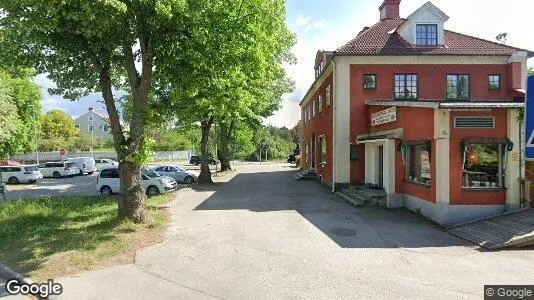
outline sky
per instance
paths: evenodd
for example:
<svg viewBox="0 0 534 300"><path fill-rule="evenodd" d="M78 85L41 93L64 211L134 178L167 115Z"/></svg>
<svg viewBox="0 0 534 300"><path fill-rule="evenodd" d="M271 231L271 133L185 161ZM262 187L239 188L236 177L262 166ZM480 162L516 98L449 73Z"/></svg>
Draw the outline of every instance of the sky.
<svg viewBox="0 0 534 300"><path fill-rule="evenodd" d="M284 95L282 101L282 108L272 116L266 119L263 123L291 128L297 123L300 117L299 103L314 80L314 61L317 50L334 50L351 40L363 27L372 25L379 21L379 7L383 0L331 0L327 1L309 0L286 0L286 22L289 29L296 34L297 41L292 50L297 59L297 64L285 66L287 73L297 84L293 93ZM431 2L451 18L444 24L446 29L490 40L495 40L495 36L503 31L508 33L507 45L525 49L534 50L534 41L532 30L526 25L532 16L533 0L512 0L508 1L490 0L432 0ZM55 85L44 75L38 75L34 81L41 86L43 97L43 110L62 109L75 117L87 112L89 107L94 107L105 115L104 105L100 94L94 94L74 102L64 99L60 96L48 94L47 89ZM426 0L401 0L400 17L406 17L426 2ZM530 59L529 65L534 65L534 59Z"/></svg>

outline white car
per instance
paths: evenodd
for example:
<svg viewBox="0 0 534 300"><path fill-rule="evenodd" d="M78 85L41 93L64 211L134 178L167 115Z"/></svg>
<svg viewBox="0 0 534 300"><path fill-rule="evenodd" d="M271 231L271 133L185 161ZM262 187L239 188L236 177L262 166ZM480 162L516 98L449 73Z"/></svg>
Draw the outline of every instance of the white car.
<svg viewBox="0 0 534 300"><path fill-rule="evenodd" d="M35 183L39 179L43 178L42 174L37 166L32 166L20 165L18 166L0 166L0 171L2 174L2 182L11 184L26 183Z"/></svg>
<svg viewBox="0 0 534 300"><path fill-rule="evenodd" d="M74 162L77 166L79 170L78 175L83 175L81 174L86 173L90 175L94 173L95 171L95 161L96 160L91 157L76 157L72 158L69 158L68 161L70 162Z"/></svg>
<svg viewBox="0 0 534 300"><path fill-rule="evenodd" d="M102 169L115 166L118 166L119 164L118 162L110 159L95 159L95 163L96 171L102 170Z"/></svg>
<svg viewBox="0 0 534 300"><path fill-rule="evenodd" d="M79 170L75 162L46 162L39 165L39 169L44 177L52 177L57 179L64 177L70 177L78 174L80 170Z"/></svg>
<svg viewBox="0 0 534 300"><path fill-rule="evenodd" d="M198 180L198 173L186 170L178 165L165 165L161 166L156 166L151 169L162 175L171 177L178 182L182 182L190 184Z"/></svg>
<svg viewBox="0 0 534 300"><path fill-rule="evenodd" d="M153 196L177 189L177 184L175 180L169 177L161 175L148 168L142 168L141 172L142 184L143 188L148 196ZM119 194L120 190L119 167L113 166L101 170L97 178L96 190L100 192L103 195Z"/></svg>

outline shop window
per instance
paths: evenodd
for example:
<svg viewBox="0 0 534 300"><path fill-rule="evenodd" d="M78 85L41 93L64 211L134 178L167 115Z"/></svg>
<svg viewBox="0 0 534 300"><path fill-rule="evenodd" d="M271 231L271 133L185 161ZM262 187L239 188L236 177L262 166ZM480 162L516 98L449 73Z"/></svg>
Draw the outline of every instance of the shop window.
<svg viewBox="0 0 534 300"><path fill-rule="evenodd" d="M405 180L408 181L427 185L431 185L431 174L430 151L429 142L422 142L420 143L415 143L404 145L402 146L404 154L405 170Z"/></svg>
<svg viewBox="0 0 534 300"><path fill-rule="evenodd" d="M492 90L496 90L500 89L500 75L498 74L490 74L488 77L488 89Z"/></svg>
<svg viewBox="0 0 534 300"><path fill-rule="evenodd" d="M417 74L394 74L394 90L395 94L394 96L396 100L416 100L418 97L418 78Z"/></svg>
<svg viewBox="0 0 534 300"><path fill-rule="evenodd" d="M446 98L449 100L469 100L469 75L447 75L447 93Z"/></svg>
<svg viewBox="0 0 534 300"><path fill-rule="evenodd" d="M504 156L506 149L506 144L500 143L472 143L464 146L464 159L462 175L462 184L464 188L503 188L504 176Z"/></svg>
<svg viewBox="0 0 534 300"><path fill-rule="evenodd" d="M321 152L321 165L323 166L326 164L327 160L327 146L326 137L327 136L323 135L319 137L320 148Z"/></svg>
<svg viewBox="0 0 534 300"><path fill-rule="evenodd" d="M376 89L376 75L374 74L365 74L363 77L364 89Z"/></svg>
<svg viewBox="0 0 534 300"><path fill-rule="evenodd" d="M331 87L329 84L326 89L326 107L330 106L331 102Z"/></svg>

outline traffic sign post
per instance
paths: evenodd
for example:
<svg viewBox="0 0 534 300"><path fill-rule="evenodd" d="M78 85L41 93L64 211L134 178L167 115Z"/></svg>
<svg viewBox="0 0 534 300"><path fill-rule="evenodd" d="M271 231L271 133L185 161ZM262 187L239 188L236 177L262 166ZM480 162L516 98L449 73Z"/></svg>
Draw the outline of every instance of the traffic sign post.
<svg viewBox="0 0 534 300"><path fill-rule="evenodd" d="M524 112L525 126L525 160L530 161L534 161L534 75L529 76L527 81L526 98L525 108Z"/></svg>

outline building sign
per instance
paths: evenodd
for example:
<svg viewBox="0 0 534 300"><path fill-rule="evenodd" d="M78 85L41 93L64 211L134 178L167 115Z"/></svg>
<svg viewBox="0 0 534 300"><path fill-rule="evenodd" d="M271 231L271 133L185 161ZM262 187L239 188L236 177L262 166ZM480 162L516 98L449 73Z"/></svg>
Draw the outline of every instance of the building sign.
<svg viewBox="0 0 534 300"><path fill-rule="evenodd" d="M371 114L371 126L375 126L392 122L396 121L396 107L390 107L390 108Z"/></svg>
<svg viewBox="0 0 534 300"><path fill-rule="evenodd" d="M525 135L526 139L525 152L525 159L528 160L534 161L534 74L528 77L526 94L525 113Z"/></svg>

